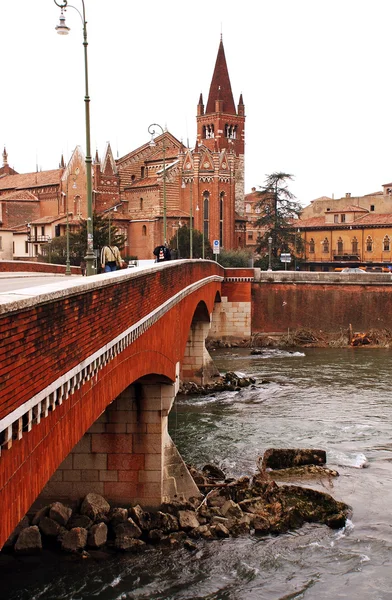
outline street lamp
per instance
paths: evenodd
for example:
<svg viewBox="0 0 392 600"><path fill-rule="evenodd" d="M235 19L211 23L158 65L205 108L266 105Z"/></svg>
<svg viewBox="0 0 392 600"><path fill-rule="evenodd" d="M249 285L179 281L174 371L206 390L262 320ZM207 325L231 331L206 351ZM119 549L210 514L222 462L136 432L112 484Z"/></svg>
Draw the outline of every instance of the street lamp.
<svg viewBox="0 0 392 600"><path fill-rule="evenodd" d="M190 188L190 259L194 258L193 257L193 180L189 178ZM182 183L182 189L186 188L186 183L187 183L184 179Z"/></svg>
<svg viewBox="0 0 392 600"><path fill-rule="evenodd" d="M82 14L76 7L69 5L70 8L74 8L78 13L82 20L83 32L84 59L85 75L85 117L86 139L86 155L85 159L86 167L87 193L87 251L85 259L86 261L86 275L89 276L95 274L95 261L93 237L93 216L92 193L92 165L90 135L90 112L89 108L90 100L88 88L88 71L87 48L88 44L87 39L87 24L85 16L85 7L84 0L81 0L82 6ZM68 5L68 0L64 0L61 2L54 0L54 2L61 10L59 25L56 26L56 30L59 35L67 35L71 29L66 26L64 12Z"/></svg>
<svg viewBox="0 0 392 600"><path fill-rule="evenodd" d="M69 214L68 191L68 177L67 179L67 193L62 192L62 194L66 199L66 258L66 264L65 275L72 275L70 265L70 251L69 228ZM78 167L75 172L76 173L72 173L67 177L72 176L74 179L72 187L73 189L77 189L76 179L79 173Z"/></svg>
<svg viewBox="0 0 392 600"><path fill-rule="evenodd" d="M268 246L269 258L269 262L267 271L272 271L271 263L271 259L272 241L272 237L269 237L268 240Z"/></svg>
<svg viewBox="0 0 392 600"><path fill-rule="evenodd" d="M166 157L166 141L164 136L162 141L163 161L163 218L164 240L165 245L167 241L167 233L166 210ZM150 147L155 147L156 145L153 137L156 133L154 127L159 127L163 136L164 130L160 124L154 123L148 127L148 132L151 136Z"/></svg>
<svg viewBox="0 0 392 600"><path fill-rule="evenodd" d="M202 235L202 259L206 258L205 257L205 253L204 234L205 229L204 226L204 195L202 198L202 225L201 229ZM196 206L196 211L198 211L200 210L199 205Z"/></svg>
<svg viewBox="0 0 392 600"><path fill-rule="evenodd" d="M108 209L106 212L108 212L109 227L108 236L108 245L111 246L111 212L117 212L117 206L115 206L113 207Z"/></svg>

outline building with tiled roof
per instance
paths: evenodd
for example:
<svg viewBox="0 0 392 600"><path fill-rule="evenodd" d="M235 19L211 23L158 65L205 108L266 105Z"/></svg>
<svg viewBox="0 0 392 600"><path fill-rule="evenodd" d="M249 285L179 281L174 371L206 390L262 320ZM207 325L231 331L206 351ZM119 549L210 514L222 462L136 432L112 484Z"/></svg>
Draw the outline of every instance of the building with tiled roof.
<svg viewBox="0 0 392 600"><path fill-rule="evenodd" d="M302 267L311 270L333 270L348 266L364 266L370 269L387 269L392 263L392 184L384 184L383 191L354 198L348 193L344 198L336 200L324 197L315 201L303 210L301 217L296 226L304 247L302 259Z"/></svg>

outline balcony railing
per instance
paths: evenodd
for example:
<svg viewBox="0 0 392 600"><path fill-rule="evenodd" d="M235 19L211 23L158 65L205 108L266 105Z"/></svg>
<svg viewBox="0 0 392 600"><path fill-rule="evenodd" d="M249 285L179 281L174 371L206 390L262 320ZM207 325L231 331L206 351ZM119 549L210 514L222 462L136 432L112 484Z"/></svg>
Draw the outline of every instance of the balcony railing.
<svg viewBox="0 0 392 600"><path fill-rule="evenodd" d="M47 235L39 235L29 234L27 240L30 243L47 243L51 241L51 237Z"/></svg>

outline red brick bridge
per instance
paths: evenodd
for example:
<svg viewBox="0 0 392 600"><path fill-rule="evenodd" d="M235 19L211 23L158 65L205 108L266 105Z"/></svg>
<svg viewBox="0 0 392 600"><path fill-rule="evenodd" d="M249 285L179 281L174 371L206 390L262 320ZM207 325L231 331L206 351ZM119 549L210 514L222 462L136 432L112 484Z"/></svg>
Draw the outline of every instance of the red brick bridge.
<svg viewBox="0 0 392 600"><path fill-rule="evenodd" d="M38 499L43 503L52 500L78 500L91 490L104 495L109 501L128 504L136 502L153 507L170 498L196 494L197 490L167 431L167 419L181 381L203 381L212 374L213 364L205 346L205 337L249 337L251 332L251 288L254 269L224 269L213 261L192 260L159 264L144 270L138 268L16 291L0 294L0 549L21 519Z"/></svg>

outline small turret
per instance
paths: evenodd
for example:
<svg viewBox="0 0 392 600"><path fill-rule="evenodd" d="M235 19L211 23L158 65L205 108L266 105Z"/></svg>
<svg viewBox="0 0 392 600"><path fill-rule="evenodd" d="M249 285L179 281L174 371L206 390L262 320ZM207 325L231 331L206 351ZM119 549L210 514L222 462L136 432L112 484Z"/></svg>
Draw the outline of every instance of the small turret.
<svg viewBox="0 0 392 600"><path fill-rule="evenodd" d="M202 93L200 93L199 102L197 108L197 116L200 116L204 115L204 109L203 98Z"/></svg>

